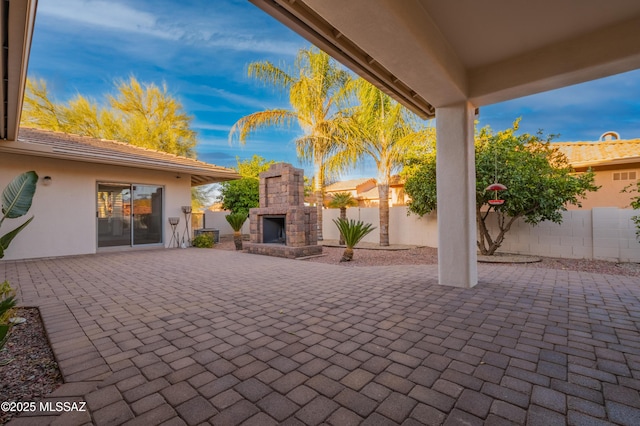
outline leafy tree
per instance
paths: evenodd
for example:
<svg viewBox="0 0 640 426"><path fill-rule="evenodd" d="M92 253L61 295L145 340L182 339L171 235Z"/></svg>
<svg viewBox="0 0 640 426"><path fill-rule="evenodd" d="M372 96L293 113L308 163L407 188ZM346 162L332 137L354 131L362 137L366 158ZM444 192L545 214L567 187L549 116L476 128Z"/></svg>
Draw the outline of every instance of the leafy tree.
<svg viewBox="0 0 640 426"><path fill-rule="evenodd" d="M229 136L230 140L236 138L243 144L250 134L259 129L274 126L290 127L296 123L304 133L295 140L298 156L313 163L315 179L314 191L316 200L318 227L318 239L322 240L322 216L324 179L329 174L342 171L353 162L353 158L346 156L335 157L329 165L327 161L338 148L346 143L346 129L350 123L341 110L341 102L346 94L346 85L350 78L349 74L338 66L327 54L315 48L299 50L292 73L267 61L250 63L247 75L288 93L292 109L274 109L253 113L238 120L233 126Z"/></svg>
<svg viewBox="0 0 640 426"><path fill-rule="evenodd" d="M80 94L65 104L56 102L50 97L45 80L28 79L21 122L24 126L126 142L134 145L158 150L182 156L195 157L196 132L190 129L192 118L185 113L181 104L169 94L166 85L159 87L152 83L146 84L138 82L133 76L127 81L123 80L116 82L117 95L107 95L106 106L101 106Z"/></svg>
<svg viewBox="0 0 640 426"><path fill-rule="evenodd" d="M582 174L575 174L566 157L550 143L550 138L543 140L540 135L515 134L518 128L519 119L512 128L494 134L488 127L482 129L476 136L476 209L478 233L477 245L482 255L492 255L500 246L513 223L521 217L529 224L535 225L545 220L560 224L562 220L561 211L566 210L566 205L581 205L580 201L588 191L595 191L599 188L594 185L594 173L590 171ZM436 175L435 154L429 154L423 160L422 165L415 167L407 179L404 190L413 198L408 207L411 212L422 215L436 209ZM506 201L501 205L490 205L489 201L495 194L484 189L497 180L508 188L500 192L500 198ZM495 211L498 227L497 235L490 234L486 221L490 211Z"/></svg>
<svg viewBox="0 0 640 426"><path fill-rule="evenodd" d="M623 189L623 192L632 193L637 194L631 198L630 206L635 210L640 210L640 180L634 185L637 187L633 188L634 184L630 185ZM636 233L637 238L640 240L640 215L636 215L631 217L631 219L635 225L637 230Z"/></svg>
<svg viewBox="0 0 640 426"><path fill-rule="evenodd" d="M210 205L213 198L213 194L215 187L214 183L209 185L204 185L193 187L191 189L191 202L193 211L203 211Z"/></svg>
<svg viewBox="0 0 640 426"><path fill-rule="evenodd" d="M404 163L408 153L418 150L434 150L435 142L433 129L427 128L420 123L418 117L393 99L365 80L361 78L355 81L355 91L358 104L355 109L354 118L356 123L357 137L362 142L353 146L358 157L364 156L373 159L377 169L377 184L379 195L380 239L380 246L389 246L389 184L392 174L398 171Z"/></svg>
<svg viewBox="0 0 640 426"><path fill-rule="evenodd" d="M181 104L169 94L165 83L161 88L152 83L140 84L133 76L127 81L122 80L117 83L117 95L108 97L110 104L115 113L116 121L119 125L118 140L125 141L138 146L155 149L173 154L195 158L196 132L190 128L192 118L185 113Z"/></svg>
<svg viewBox="0 0 640 426"><path fill-rule="evenodd" d="M218 200L222 202L222 208L240 214L248 215L249 209L259 207L259 173L267 171L274 161L268 161L257 155L255 155L250 159L242 161L237 157L237 165L235 169L242 177L242 179L224 182L220 184L220 193Z"/></svg>
<svg viewBox="0 0 640 426"><path fill-rule="evenodd" d="M334 208L340 208L340 219L346 220L346 209L349 207L358 206L358 201L352 197L351 193L345 192L335 193L329 204L329 207ZM342 235L340 233L339 244L341 245L346 244Z"/></svg>

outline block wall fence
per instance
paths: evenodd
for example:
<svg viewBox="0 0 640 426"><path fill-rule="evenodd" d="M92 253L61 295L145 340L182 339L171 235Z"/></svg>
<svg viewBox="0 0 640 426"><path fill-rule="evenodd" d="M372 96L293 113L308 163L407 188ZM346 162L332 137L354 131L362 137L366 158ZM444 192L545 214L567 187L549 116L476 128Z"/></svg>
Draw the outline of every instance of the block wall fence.
<svg viewBox="0 0 640 426"><path fill-rule="evenodd" d="M566 258L591 259L625 262L640 262L640 243L636 238L636 230L631 217L640 213L631 209L607 208L594 208L590 210L574 210L563 212L563 224L543 222L533 227L520 219L514 223L499 251L504 253L508 253ZM390 207L390 218L389 231L391 244L420 245L434 247L438 247L437 217L435 213L421 217L414 215L407 216L407 206ZM370 222L377 228L362 241L379 243L379 223L378 208L362 208L355 207L347 209L347 218ZM222 236L233 232L224 217L228 212L208 212L204 215L206 227L219 229ZM325 240L337 240L339 236L337 229L332 220L339 216L339 209L325 209L323 213L323 234ZM494 232L497 228L495 216L492 212L489 219L489 226ZM244 224L243 233L249 233L248 224Z"/></svg>

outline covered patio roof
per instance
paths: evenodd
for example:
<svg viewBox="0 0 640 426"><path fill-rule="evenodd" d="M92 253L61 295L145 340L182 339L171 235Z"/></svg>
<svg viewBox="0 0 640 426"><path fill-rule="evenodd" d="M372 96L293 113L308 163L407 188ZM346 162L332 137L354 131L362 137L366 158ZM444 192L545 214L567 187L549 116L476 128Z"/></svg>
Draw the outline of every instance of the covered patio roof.
<svg viewBox="0 0 640 426"><path fill-rule="evenodd" d="M37 0L14 0L2 2L0 9L0 39L2 43L2 54L0 54L0 70L2 78L2 84L0 84L0 139L12 141L16 139L18 131L27 72L27 68L35 20Z"/></svg>
<svg viewBox="0 0 640 426"><path fill-rule="evenodd" d="M539 0L532 2L505 0L462 0L451 2L436 0L351 0L347 2L340 0L250 0L256 5L425 118L434 118L434 108L468 100L477 107L583 82L640 68L640 2L633 0L620 0L604 3L599 0Z"/></svg>

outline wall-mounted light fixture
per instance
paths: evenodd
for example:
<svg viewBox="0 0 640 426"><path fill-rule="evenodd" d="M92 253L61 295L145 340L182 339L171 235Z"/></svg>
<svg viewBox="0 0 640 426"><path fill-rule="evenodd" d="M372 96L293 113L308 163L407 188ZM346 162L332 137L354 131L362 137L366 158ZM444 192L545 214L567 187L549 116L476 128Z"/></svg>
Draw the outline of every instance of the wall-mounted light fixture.
<svg viewBox="0 0 640 426"><path fill-rule="evenodd" d="M42 179L42 183L44 186L48 186L52 183L52 179L51 176L44 176Z"/></svg>

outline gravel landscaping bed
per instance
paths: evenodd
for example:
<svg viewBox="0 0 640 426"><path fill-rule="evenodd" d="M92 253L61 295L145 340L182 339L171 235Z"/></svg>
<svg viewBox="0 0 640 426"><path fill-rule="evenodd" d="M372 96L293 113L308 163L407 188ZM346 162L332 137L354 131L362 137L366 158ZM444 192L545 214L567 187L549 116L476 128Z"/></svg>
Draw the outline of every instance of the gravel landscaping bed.
<svg viewBox="0 0 640 426"><path fill-rule="evenodd" d="M323 249L323 256L315 257L304 260L310 262L336 264L346 267L354 267L400 265L437 264L437 249L429 247L419 247L406 250L373 250L356 248L352 262L340 262L344 249L339 247L325 247ZM594 273L633 276L640 276L640 263L619 263L599 260L577 259L566 259L541 257L541 262L521 264L522 267L554 269L580 271ZM226 250L235 250L233 242L224 239L214 248ZM499 264L492 264L498 267Z"/></svg>
<svg viewBox="0 0 640 426"><path fill-rule="evenodd" d="M34 402L53 391L63 382L45 333L38 309L34 308L20 308L15 310L15 315L27 319L25 323L16 325L12 328L10 336L5 346L0 352L0 401L17 402ZM16 412L0 412L0 424L4 424L17 414Z"/></svg>

